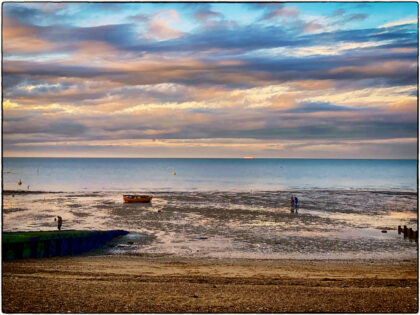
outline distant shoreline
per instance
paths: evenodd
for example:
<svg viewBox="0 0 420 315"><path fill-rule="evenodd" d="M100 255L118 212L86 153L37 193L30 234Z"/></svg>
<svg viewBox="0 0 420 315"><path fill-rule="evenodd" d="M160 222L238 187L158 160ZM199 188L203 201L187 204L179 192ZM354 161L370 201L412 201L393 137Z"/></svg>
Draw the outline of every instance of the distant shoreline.
<svg viewBox="0 0 420 315"><path fill-rule="evenodd" d="M416 195L419 193L417 191L407 190L385 190L363 189L314 189L316 188L311 189L294 189L264 190L253 190L254 193L262 192L266 192L291 193L302 193L310 191L313 192L369 192L380 194L407 195ZM100 191L96 190L61 191L20 190L8 190L6 189L2 191L4 195L13 195L18 194L22 195L27 194L47 194L70 193L74 193L99 194L104 192L113 193L121 193L130 192L133 190L104 190ZM169 191L146 190L147 193L165 194L166 193L174 193L178 194L195 192L193 193L199 193L232 192L231 190L199 190L189 191L167 190ZM250 192L245 190L243 191L232 191L238 193L248 193Z"/></svg>
<svg viewBox="0 0 420 315"><path fill-rule="evenodd" d="M50 194L59 193L66 193L62 191L40 191L22 190L4 190L2 191L4 195L24 194Z"/></svg>
<svg viewBox="0 0 420 315"><path fill-rule="evenodd" d="M285 158L279 157L275 158L265 157L254 157L250 158L242 157L63 157L36 157L38 156L30 157L15 157L10 156L2 158L6 159L64 159L145 159L168 160L178 160L182 159L189 160L249 160L327 160L362 161L372 160L375 161L414 161L419 161L415 158L408 159L410 158L304 158L306 157Z"/></svg>

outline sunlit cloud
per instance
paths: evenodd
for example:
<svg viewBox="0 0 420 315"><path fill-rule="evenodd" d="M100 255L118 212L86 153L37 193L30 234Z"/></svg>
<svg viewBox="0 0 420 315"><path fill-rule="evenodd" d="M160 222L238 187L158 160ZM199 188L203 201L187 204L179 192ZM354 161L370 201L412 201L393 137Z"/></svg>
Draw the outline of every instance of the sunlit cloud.
<svg viewBox="0 0 420 315"><path fill-rule="evenodd" d="M184 33L172 27L171 25L179 22L178 12L174 10L166 10L157 12L153 18L148 22L148 30L146 34L146 38L150 38L158 40L170 39L179 37Z"/></svg>
<svg viewBox="0 0 420 315"><path fill-rule="evenodd" d="M367 107L371 106L376 107L385 107L390 104L401 101L402 98L413 100L417 100L417 97L413 95L417 90L417 86L399 86L397 87L375 88L370 88L347 91L341 91L337 93L327 93L323 95L313 96L307 100L318 101L328 101L334 103L358 107Z"/></svg>
<svg viewBox="0 0 420 315"><path fill-rule="evenodd" d="M379 26L379 28L386 28L396 26L408 24L417 24L417 20L413 19L409 19L411 20L400 20L387 23L384 24Z"/></svg>
<svg viewBox="0 0 420 315"><path fill-rule="evenodd" d="M18 108L20 106L16 103L11 102L8 100L4 100L3 103L3 110L6 110L14 108Z"/></svg>

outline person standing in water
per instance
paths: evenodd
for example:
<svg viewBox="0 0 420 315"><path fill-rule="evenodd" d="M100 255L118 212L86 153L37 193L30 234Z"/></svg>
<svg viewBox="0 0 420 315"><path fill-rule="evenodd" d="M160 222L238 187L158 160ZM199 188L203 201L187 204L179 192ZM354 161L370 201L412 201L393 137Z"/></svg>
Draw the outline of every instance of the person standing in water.
<svg viewBox="0 0 420 315"><path fill-rule="evenodd" d="M59 231L61 231L62 221L62 217L60 216L56 216L58 217L53 220L56 221L57 221L57 227Z"/></svg>

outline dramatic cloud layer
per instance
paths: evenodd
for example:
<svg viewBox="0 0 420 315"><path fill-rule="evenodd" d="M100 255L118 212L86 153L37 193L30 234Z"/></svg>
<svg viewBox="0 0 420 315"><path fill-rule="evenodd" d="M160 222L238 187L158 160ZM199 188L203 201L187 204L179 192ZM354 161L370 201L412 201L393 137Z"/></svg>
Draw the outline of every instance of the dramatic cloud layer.
<svg viewBox="0 0 420 315"><path fill-rule="evenodd" d="M417 158L417 3L411 3L306 3L8 3L3 4L3 151L5 156L100 156L155 157L240 157L246 155L262 157Z"/></svg>

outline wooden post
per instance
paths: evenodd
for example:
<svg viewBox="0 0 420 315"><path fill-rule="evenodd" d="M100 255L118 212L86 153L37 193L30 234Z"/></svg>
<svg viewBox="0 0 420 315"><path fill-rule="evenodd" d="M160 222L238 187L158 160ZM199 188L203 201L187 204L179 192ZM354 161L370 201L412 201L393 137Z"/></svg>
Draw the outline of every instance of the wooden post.
<svg viewBox="0 0 420 315"><path fill-rule="evenodd" d="M408 233L409 239L413 239L414 238L414 234L412 229L411 227L408 231Z"/></svg>
<svg viewBox="0 0 420 315"><path fill-rule="evenodd" d="M408 235L408 230L406 225L404 225L404 231L403 229L404 237L405 239Z"/></svg>
<svg viewBox="0 0 420 315"><path fill-rule="evenodd" d="M399 224L398 229L398 234L401 234L402 230L401 226Z"/></svg>

